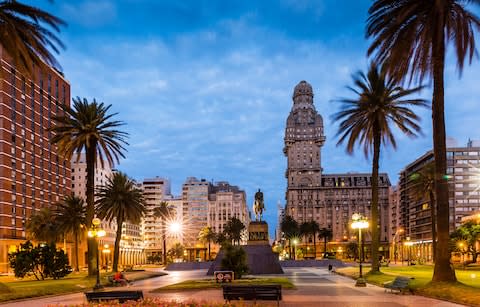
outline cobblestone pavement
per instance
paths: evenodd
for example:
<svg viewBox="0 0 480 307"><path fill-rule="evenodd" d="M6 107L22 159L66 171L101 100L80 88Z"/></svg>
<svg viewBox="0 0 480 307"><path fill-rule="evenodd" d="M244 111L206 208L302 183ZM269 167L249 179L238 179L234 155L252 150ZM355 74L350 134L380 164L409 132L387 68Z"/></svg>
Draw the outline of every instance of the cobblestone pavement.
<svg viewBox="0 0 480 307"><path fill-rule="evenodd" d="M422 306L434 307L463 306L420 296L385 293L383 288L371 285L364 288L358 288L354 286L354 281L348 278L329 273L325 268L287 268L284 275L289 278L298 289L292 290L283 290L283 299L279 306L295 307L300 306L311 307L315 306L335 307L339 306L354 307L378 307ZM208 278L205 274L206 270L199 270L195 271L169 272L169 275L136 282L129 290L143 290L146 297L161 297L166 300L188 301L197 300L223 302L222 290L202 290L175 292L149 293L152 289L189 279ZM1 307L19 306L24 307L80 304L86 302L83 293L73 294L2 304ZM271 306L277 306L276 302L262 302L262 305Z"/></svg>

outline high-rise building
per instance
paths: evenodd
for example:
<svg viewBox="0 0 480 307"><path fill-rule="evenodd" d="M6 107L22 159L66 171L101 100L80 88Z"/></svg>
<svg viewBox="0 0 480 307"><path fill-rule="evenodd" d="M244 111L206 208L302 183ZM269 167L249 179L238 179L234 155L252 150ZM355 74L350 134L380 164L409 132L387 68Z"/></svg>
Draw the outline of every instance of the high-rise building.
<svg viewBox="0 0 480 307"><path fill-rule="evenodd" d="M474 212L480 210L480 195L478 179L480 175L480 142L476 141L469 141L466 146L462 147L457 145L450 140L447 144L447 172L449 187L449 210L450 216L449 227L451 232L462 223L462 218L470 215ZM432 223L431 218L431 208L427 196L422 197L416 194L414 190L415 181L419 174L428 163L433 163L434 156L432 151L428 151L404 168L400 175L400 199L399 204L400 208L399 225L405 229L405 238L409 238L413 243L416 251L414 254L427 260L431 260Z"/></svg>
<svg viewBox="0 0 480 307"><path fill-rule="evenodd" d="M246 226L241 244L246 244L247 238L247 228L250 222L249 214L246 202L246 193L235 186L230 185L228 182L222 181L223 182L218 182L211 186L209 194L208 227L209 225L214 232L223 232L227 223L233 216L238 219Z"/></svg>
<svg viewBox="0 0 480 307"><path fill-rule="evenodd" d="M211 184L204 179L199 180L194 177L188 177L182 186L183 214L182 214L184 222L186 226L184 230L184 245L188 248L193 248L198 242L198 235L201 229L208 225L209 195L211 188ZM195 258L199 258L196 255Z"/></svg>
<svg viewBox="0 0 480 307"><path fill-rule="evenodd" d="M287 119L284 139L285 143L284 152L287 158L287 169L285 175L287 179L286 204L286 215L290 215L299 223L315 220L319 223L320 227L331 229L333 233L333 241L338 243L345 242L352 239L354 233L349 226L353 213L360 213L365 216L369 217L371 208L371 174L346 173L342 174L323 174L323 169L321 165L321 148L325 141L323 126L323 120L316 110L313 101L313 91L311 85L305 81L301 81L294 89L292 109ZM387 174L381 173L379 177L379 211L381 230L380 240L386 244L389 236L388 219L388 191L390 184Z"/></svg>
<svg viewBox="0 0 480 307"><path fill-rule="evenodd" d="M163 253L163 239L166 229L163 227L160 219L154 216L154 210L163 202L170 197L171 192L170 179L158 177L144 179L142 183L142 188L147 210L142 223L142 230L145 246L145 253L147 257L157 254L159 255Z"/></svg>
<svg viewBox="0 0 480 307"><path fill-rule="evenodd" d="M56 146L49 143L53 133L47 130L52 127L54 116L62 114L61 105L70 105L70 85L61 73L52 68L42 72L35 70L33 79L27 78L14 68L5 52L0 46L0 100L2 120L0 122L0 170L1 182L0 205L0 272L5 272L7 268L7 255L9 251L15 250L19 243L23 243L27 236L25 227L28 219L33 213L44 207L49 207L71 192L70 169L70 163L59 156L56 150Z"/></svg>

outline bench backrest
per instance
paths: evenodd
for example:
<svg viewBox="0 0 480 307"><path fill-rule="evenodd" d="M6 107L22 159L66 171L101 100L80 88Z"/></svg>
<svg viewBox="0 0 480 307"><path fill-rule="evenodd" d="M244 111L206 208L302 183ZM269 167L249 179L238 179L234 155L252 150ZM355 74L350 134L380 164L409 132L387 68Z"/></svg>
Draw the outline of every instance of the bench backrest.
<svg viewBox="0 0 480 307"><path fill-rule="evenodd" d="M408 286L410 279L405 277L396 277L393 282L392 285L395 286Z"/></svg>
<svg viewBox="0 0 480 307"><path fill-rule="evenodd" d="M231 297L240 297L244 299L252 299L256 298L260 299L265 298L270 298L281 299L281 285L270 285L250 286L246 286L240 285L236 286L232 285L225 285L222 287L224 296Z"/></svg>

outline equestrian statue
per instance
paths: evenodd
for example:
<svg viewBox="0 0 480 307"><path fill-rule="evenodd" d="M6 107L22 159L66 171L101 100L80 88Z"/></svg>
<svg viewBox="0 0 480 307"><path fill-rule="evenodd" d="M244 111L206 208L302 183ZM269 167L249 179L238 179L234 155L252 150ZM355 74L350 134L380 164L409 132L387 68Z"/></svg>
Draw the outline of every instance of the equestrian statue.
<svg viewBox="0 0 480 307"><path fill-rule="evenodd" d="M259 188L258 190L255 194L255 199L253 207L253 210L255 214L255 220L257 221L261 221L262 219L262 215L265 209L264 203L263 192L259 191L261 190Z"/></svg>

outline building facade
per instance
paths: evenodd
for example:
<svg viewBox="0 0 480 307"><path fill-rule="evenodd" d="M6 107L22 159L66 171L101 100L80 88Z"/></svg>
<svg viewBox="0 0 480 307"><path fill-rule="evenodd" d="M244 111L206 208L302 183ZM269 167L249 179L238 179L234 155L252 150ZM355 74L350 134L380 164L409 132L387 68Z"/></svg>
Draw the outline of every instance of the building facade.
<svg viewBox="0 0 480 307"><path fill-rule="evenodd" d="M246 226L241 244L246 244L247 238L247 228L250 222L250 218L246 202L246 193L238 188L237 186L233 186L226 182L222 181L212 185L209 195L208 225L212 228L213 231L218 233L223 232L228 221L234 217L240 220Z"/></svg>
<svg viewBox="0 0 480 307"><path fill-rule="evenodd" d="M313 220L317 221L320 227L330 229L333 234L333 243L341 244L356 239L350 225L352 215L357 212L369 218L371 207L371 174L346 173L342 174L324 174L321 162L321 149L325 141L323 126L323 120L316 110L313 101L313 91L311 85L302 80L294 89L292 109L287 119L284 140L285 144L284 153L287 158L287 169L285 175L287 180L286 201L286 215L292 216L299 224ZM388 241L390 230L388 226L388 191L390 184L387 174L381 172L379 180L379 208L381 231L381 240L385 245Z"/></svg>
<svg viewBox="0 0 480 307"><path fill-rule="evenodd" d="M144 242L145 253L147 257L150 256L163 253L163 242L162 238L165 233L165 229L159 219L154 216L154 211L166 198L170 196L171 190L170 180L168 179L156 176L158 177L144 179L141 186L146 205L147 210L142 223L142 231Z"/></svg>
<svg viewBox="0 0 480 307"><path fill-rule="evenodd" d="M212 185L204 179L198 179L194 177L188 177L182 186L182 198L183 202L182 211L183 209L182 215L184 223L186 226L184 230L184 239L183 241L186 248L194 248L199 245L198 236L201 229L208 225L209 195ZM201 255L195 255L195 258L199 258Z"/></svg>
<svg viewBox="0 0 480 307"><path fill-rule="evenodd" d="M42 208L51 206L71 191L70 163L62 158L57 153L56 146L49 143L53 133L47 130L52 127L53 117L62 114L61 105L70 105L70 84L59 72L52 68L42 72L35 70L33 79L28 79L16 70L5 51L0 46L0 113L2 118L0 122L0 174L1 178L0 207L0 272L5 272L7 268L7 256L9 251L14 251L19 244L24 242L27 237L26 230L26 222L32 214Z"/></svg>
<svg viewBox="0 0 480 307"><path fill-rule="evenodd" d="M404 168L400 175L400 205L399 227L404 229L403 241L411 241L412 247L412 257L431 262L432 252L431 248L432 236L432 219L430 203L427 194L419 197L415 191L415 180L426 165L434 161L433 151L428 151ZM459 146L451 139L447 144L447 172L449 187L449 202L450 216L449 227L451 232L459 226L464 218L480 210L480 184L478 180L480 173L480 141L469 141L466 146Z"/></svg>

